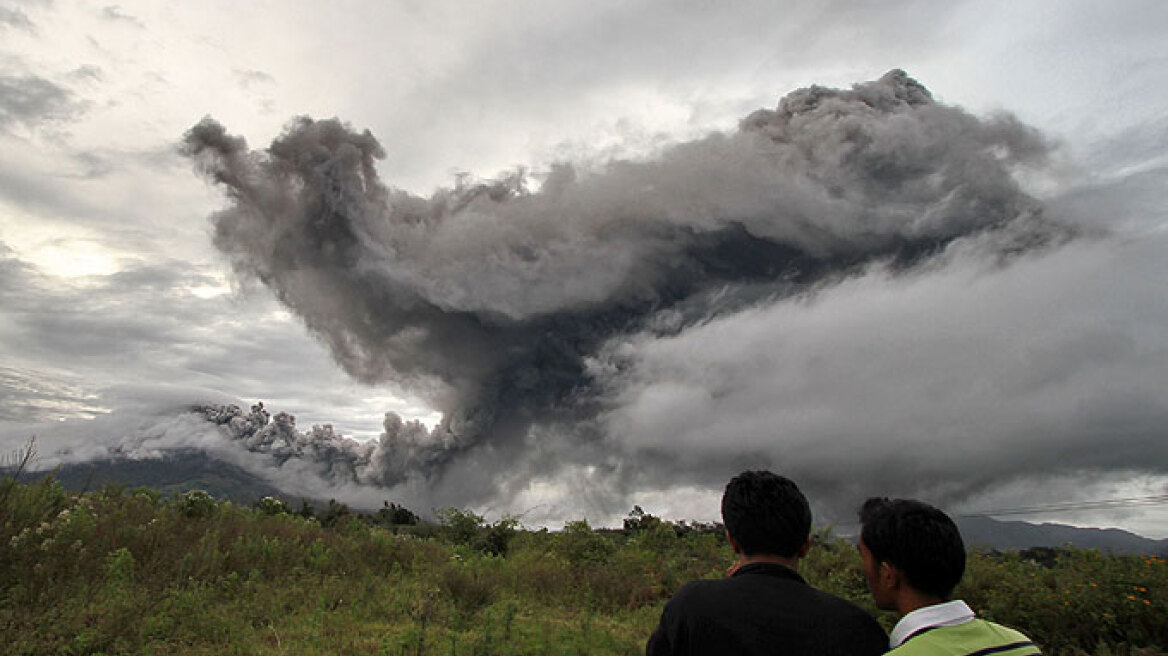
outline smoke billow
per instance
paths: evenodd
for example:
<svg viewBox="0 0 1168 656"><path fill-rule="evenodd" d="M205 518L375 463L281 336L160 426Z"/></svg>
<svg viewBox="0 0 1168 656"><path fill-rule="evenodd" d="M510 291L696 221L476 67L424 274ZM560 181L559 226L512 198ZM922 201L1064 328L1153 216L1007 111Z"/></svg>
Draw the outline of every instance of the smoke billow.
<svg viewBox="0 0 1168 656"><path fill-rule="evenodd" d="M813 87L792 92L775 109L755 111L732 132L675 145L644 161L615 161L596 171L557 164L534 192L521 172L482 183L465 181L425 198L385 185L375 165L387 153L369 131L357 132L339 120L296 119L266 150L255 150L208 117L185 136L184 151L227 196L230 205L211 217L215 243L240 275L261 280L329 349L342 368L361 381L399 385L426 399L444 418L432 431L389 415L381 440L360 449L352 477L385 486L441 478L459 459L493 463L459 484L487 489L514 464L513 454L530 452L548 434L568 435L583 447L606 440L596 358L615 337L674 334L727 313L837 280L879 262L901 272L931 260L955 241L974 236L1003 256L1064 238L1068 230L1043 218L1040 205L1014 181L1018 167L1042 167L1052 148L1039 133L1006 114L983 118L935 101L925 87L899 70L844 90ZM246 436L271 453L306 439L274 427ZM534 457L530 467L552 466Z"/></svg>
<svg viewBox="0 0 1168 656"><path fill-rule="evenodd" d="M403 481L410 472L426 470L431 464L418 458L432 452L411 447L427 443L432 435L420 421L405 421L395 413L386 413L383 433L377 441L359 442L337 433L331 424L315 425L303 432L297 429L295 417L283 411L272 415L260 401L245 412L239 404L192 405L191 410L210 422L224 428L224 435L250 452L271 456L275 469L280 469L293 459L323 481L390 487Z"/></svg>

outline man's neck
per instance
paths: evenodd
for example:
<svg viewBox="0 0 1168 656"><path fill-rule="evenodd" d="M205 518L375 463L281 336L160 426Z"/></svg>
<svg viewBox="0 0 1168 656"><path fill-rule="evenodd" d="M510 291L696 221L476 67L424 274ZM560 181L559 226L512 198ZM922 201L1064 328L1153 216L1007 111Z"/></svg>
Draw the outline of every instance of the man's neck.
<svg viewBox="0 0 1168 656"><path fill-rule="evenodd" d="M901 591L896 600L896 607L895 609L901 618L905 615L918 609L943 603L949 600L932 595L925 594L910 588L906 588Z"/></svg>
<svg viewBox="0 0 1168 656"><path fill-rule="evenodd" d="M776 564L783 565L793 570L798 570L799 557L795 556L790 557L786 557L773 554L758 554L748 555L740 554L738 560L732 567L729 573L733 574L746 565L757 564Z"/></svg>

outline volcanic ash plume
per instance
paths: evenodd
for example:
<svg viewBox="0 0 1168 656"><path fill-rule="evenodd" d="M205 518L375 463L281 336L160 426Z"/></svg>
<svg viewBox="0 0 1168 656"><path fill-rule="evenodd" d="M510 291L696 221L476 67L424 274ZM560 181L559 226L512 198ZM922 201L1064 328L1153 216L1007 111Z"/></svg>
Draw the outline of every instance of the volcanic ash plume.
<svg viewBox="0 0 1168 656"><path fill-rule="evenodd" d="M331 424L315 425L305 432L297 430L295 416L280 411L273 416L260 401L245 412L238 404L197 404L188 408L209 422L222 427L221 434L240 444L248 451L272 456L278 470L292 460L301 474L311 473L333 486L355 483L363 485L390 486L402 482L411 471L424 471L429 467L426 457L441 450L425 448L432 436L421 422L404 420L394 412L387 413L384 422L384 431L378 440L362 443L336 433Z"/></svg>
<svg viewBox="0 0 1168 656"><path fill-rule="evenodd" d="M899 268L915 266L964 236L994 234L1003 253L1046 242L1061 235L1011 177L1016 168L1042 166L1050 148L1037 132L1005 114L983 119L934 101L926 88L899 70L845 91L815 87L792 92L773 110L759 110L742 119L737 131L672 146L649 161L613 161L598 171L557 164L535 192L521 173L482 183L462 183L424 198L382 184L374 164L386 153L369 131L357 132L338 120L295 119L267 150L256 151L209 117L188 131L183 149L231 201L228 208L212 216L215 243L240 275L260 280L326 344L342 368L364 382L393 382L421 395L445 415L441 424L425 435L390 416L382 443L369 456L383 485L439 475L457 454L519 452L549 426L569 427L578 440L602 438L586 429L600 408L586 364L609 339L632 333L675 332L722 313L791 294L880 260Z"/></svg>

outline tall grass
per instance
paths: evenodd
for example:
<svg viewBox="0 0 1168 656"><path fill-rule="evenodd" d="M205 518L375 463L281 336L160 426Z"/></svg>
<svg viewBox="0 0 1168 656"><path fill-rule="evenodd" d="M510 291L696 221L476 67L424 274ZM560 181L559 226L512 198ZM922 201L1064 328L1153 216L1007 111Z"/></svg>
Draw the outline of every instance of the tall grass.
<svg viewBox="0 0 1168 656"><path fill-rule="evenodd" d="M641 518L624 532L595 531L584 522L571 522L560 532L522 530L512 519L489 524L471 512L446 511L444 525L383 525L332 506L325 521L287 512L287 505L268 502L249 509L196 494L167 499L149 490L128 490L114 486L86 494L68 494L51 477L29 484L0 480L0 626L6 654L640 654L667 597L686 579L720 576L733 557L718 533ZM974 555L961 593L983 616L1021 628L1053 654L1158 654L1168 642L1168 567L1162 558L1105 556L1092 551L1058 550L1043 565L1016 555ZM854 547L823 532L801 570L813 584L870 607Z"/></svg>

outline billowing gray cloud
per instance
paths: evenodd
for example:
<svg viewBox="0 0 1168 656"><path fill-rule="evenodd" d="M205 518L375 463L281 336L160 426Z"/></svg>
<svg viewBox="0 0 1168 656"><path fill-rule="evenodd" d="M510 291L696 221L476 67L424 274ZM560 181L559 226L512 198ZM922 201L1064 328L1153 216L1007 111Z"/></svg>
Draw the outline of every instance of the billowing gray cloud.
<svg viewBox="0 0 1168 656"><path fill-rule="evenodd" d="M588 367L605 343L627 333L675 334L750 304L783 297L884 261L894 269L914 268L959 238L977 235L981 253L997 258L1064 241L1072 232L1044 219L1038 202L1020 190L1011 173L1018 167L1042 167L1050 147L1039 133L1004 114L982 119L934 101L923 85L895 70L882 78L844 90L814 87L790 93L775 110L759 110L743 119L737 131L674 146L650 161L614 161L598 171L559 165L533 193L521 173L485 183L467 182L424 199L383 185L374 164L384 153L372 134L353 131L337 120L297 119L265 152L254 151L210 118L191 129L184 145L203 173L224 188L232 206L212 217L216 244L241 275L260 280L321 339L348 373L365 381L394 381L409 386L444 414L443 423L424 439L390 435L386 451L405 453L416 468L386 460L380 481L390 486L419 476L433 483L456 469L468 498L496 489L498 474L521 453L571 435L571 444L598 444L606 438L591 422L600 408ZM461 479L469 468L474 463L478 481Z"/></svg>

